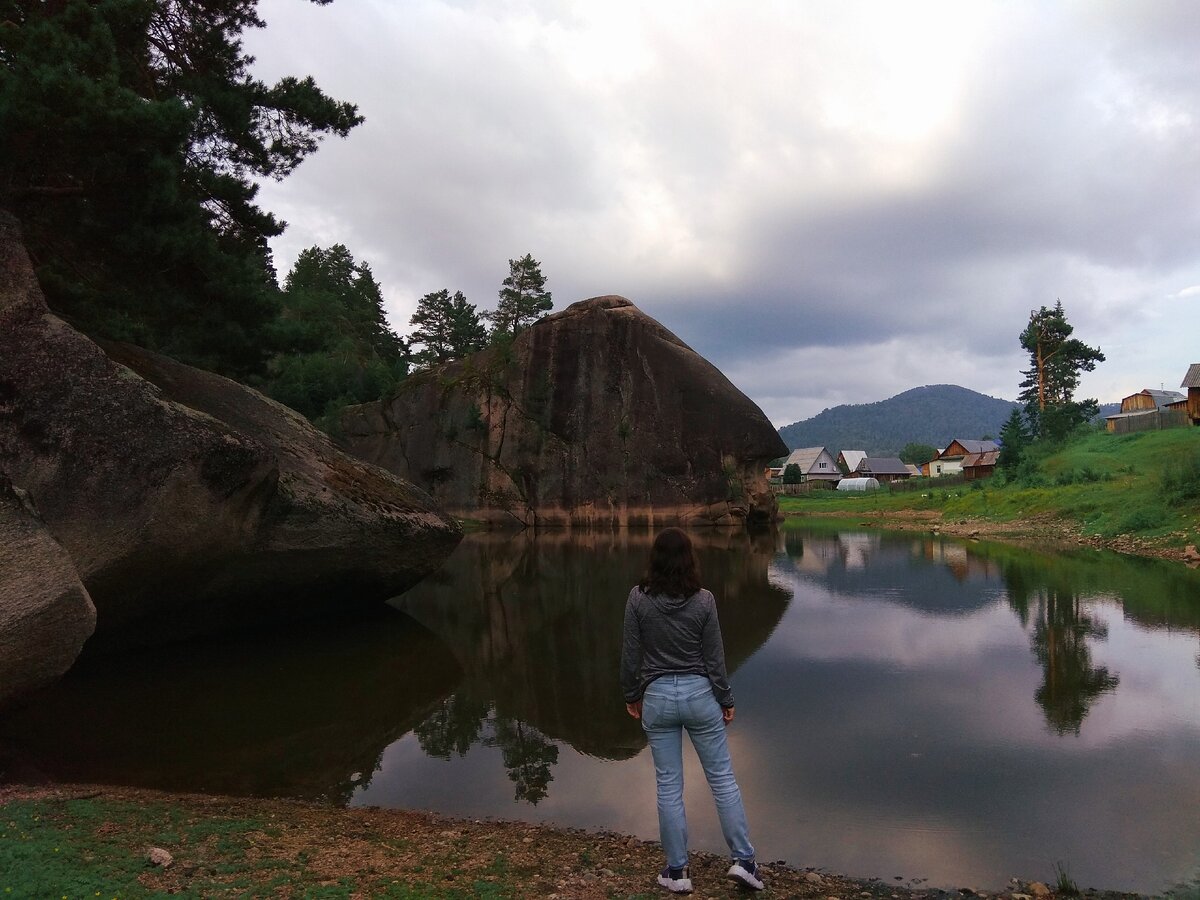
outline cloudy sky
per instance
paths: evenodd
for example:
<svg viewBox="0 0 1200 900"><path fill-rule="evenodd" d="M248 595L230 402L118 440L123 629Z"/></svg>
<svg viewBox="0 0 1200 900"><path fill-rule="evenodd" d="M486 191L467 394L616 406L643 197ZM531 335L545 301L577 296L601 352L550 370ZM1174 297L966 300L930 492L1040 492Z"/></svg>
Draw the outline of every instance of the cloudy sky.
<svg viewBox="0 0 1200 900"><path fill-rule="evenodd" d="M374 269L396 330L405 334L418 296L444 287L462 291L481 308L493 308L508 259L530 253L541 262L558 310L579 299L611 293L625 295L716 364L780 426L833 405L878 401L920 384L953 383L1014 399L1024 361L1017 339L1032 309L1061 299L1079 338L1102 349L1109 359L1083 381L1084 394L1108 402L1145 387L1173 389L1200 353L1200 20L1192 2L781 2L490 0L338 0L326 8L294 0L262 0L267 28L246 38L261 78L310 73L330 95L357 103L367 121L346 140L330 139L286 181L265 185L260 200L291 224L273 246L282 272L306 246L342 243Z"/></svg>

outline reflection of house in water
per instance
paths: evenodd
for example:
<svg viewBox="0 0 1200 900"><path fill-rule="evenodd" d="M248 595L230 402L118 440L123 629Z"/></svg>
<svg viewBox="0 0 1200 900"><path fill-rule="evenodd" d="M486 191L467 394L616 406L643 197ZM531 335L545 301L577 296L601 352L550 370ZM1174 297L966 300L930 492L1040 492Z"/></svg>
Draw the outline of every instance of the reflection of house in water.
<svg viewBox="0 0 1200 900"><path fill-rule="evenodd" d="M872 551L879 546L881 536L877 533L853 532L840 532L838 536L838 545L847 571L851 571L864 569L869 563Z"/></svg>
<svg viewBox="0 0 1200 900"><path fill-rule="evenodd" d="M959 582L965 580L969 573L969 554L966 546L962 544L931 537L923 543L921 555L928 561L945 565L954 575Z"/></svg>
<svg viewBox="0 0 1200 900"><path fill-rule="evenodd" d="M815 537L809 536L801 540L797 537L795 541L789 542L788 551L793 569L809 574L824 575L833 563L842 559L842 551L836 537Z"/></svg>

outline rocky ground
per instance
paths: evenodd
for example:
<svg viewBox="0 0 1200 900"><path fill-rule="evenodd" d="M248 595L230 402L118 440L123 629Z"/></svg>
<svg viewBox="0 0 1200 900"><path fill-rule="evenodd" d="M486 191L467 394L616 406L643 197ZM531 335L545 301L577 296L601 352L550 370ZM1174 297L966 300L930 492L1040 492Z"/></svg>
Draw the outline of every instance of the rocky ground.
<svg viewBox="0 0 1200 900"><path fill-rule="evenodd" d="M1193 568L1200 567L1200 549L1191 545L1184 547L1170 545L1165 538L1154 539L1123 535L1108 538L1083 534L1077 524L1054 516L1038 516L1001 522L979 519L945 517L940 510L872 510L868 517L854 520L860 525L887 529L930 532L990 540L999 540L1040 549L1089 547L1142 556L1179 561ZM848 518L845 512L826 513L806 511L802 513L790 513L787 518Z"/></svg>
<svg viewBox="0 0 1200 900"><path fill-rule="evenodd" d="M653 881L662 856L656 843L617 834L485 820L462 820L421 812L375 809L346 809L292 801L168 794L142 790L76 785L0 787L0 897L144 897L148 896L333 897L649 898L666 895ZM956 890L933 889L913 881L857 879L775 863L766 866L767 896L797 898L885 898L895 900L972 897L1020 900L1062 896L1043 883L1014 881L991 890L969 885ZM747 892L723 879L728 860L709 854L696 854L690 870L698 897L745 897ZM1083 896L1106 900L1135 895L1088 891Z"/></svg>

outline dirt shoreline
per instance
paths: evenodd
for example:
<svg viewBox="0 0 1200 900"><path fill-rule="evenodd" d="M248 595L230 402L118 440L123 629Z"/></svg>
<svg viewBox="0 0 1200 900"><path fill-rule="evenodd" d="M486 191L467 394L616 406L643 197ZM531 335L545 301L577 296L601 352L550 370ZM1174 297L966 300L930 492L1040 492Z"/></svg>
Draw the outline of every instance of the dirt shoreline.
<svg viewBox="0 0 1200 900"><path fill-rule="evenodd" d="M946 518L941 510L870 510L866 516L820 511L789 512L784 516L786 520L814 519L851 521L861 526L894 530L928 532L984 540L994 540L1037 549L1102 549L1126 554L1181 562L1193 569L1200 565L1200 555L1195 547L1172 546L1161 540L1121 535L1109 538L1084 534L1076 523L1051 515L1000 522L973 518Z"/></svg>
<svg viewBox="0 0 1200 900"><path fill-rule="evenodd" d="M100 871L113 864L97 846L117 848L127 876L144 891L198 896L259 896L264 888L271 896L542 897L554 900L668 896L653 881L662 859L658 843L615 833L484 819L461 819L423 811L335 807L294 800L222 797L92 785L0 785L0 847L0 863L5 860L5 841L23 827L15 820L18 809L40 829L59 828L50 839L55 854L72 839L81 842L83 858ZM986 900L1036 900L1060 896L1044 884L1014 880L1002 887L929 888L922 879L863 879L764 861L768 888L763 896L897 900L976 897ZM690 864L697 897L746 897L749 893L723 878L729 860L712 854L694 853ZM1083 896L1105 900L1139 897L1135 894L1085 889ZM170 865L156 865L148 859L153 846L170 853ZM89 816L80 816L78 803L88 803ZM231 822L241 829L234 842Z"/></svg>

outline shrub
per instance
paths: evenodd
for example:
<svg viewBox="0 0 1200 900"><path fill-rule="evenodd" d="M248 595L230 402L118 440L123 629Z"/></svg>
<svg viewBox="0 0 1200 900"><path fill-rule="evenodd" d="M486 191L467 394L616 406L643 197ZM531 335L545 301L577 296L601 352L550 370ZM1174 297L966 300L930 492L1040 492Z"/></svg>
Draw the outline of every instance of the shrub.
<svg viewBox="0 0 1200 900"><path fill-rule="evenodd" d="M1152 506L1141 507L1127 512L1114 529L1116 533L1127 533L1151 530L1161 527L1168 518L1168 512L1160 506Z"/></svg>
<svg viewBox="0 0 1200 900"><path fill-rule="evenodd" d="M1200 500L1200 449L1194 449L1180 454L1166 463L1163 469L1160 484L1160 492L1166 502L1171 505L1183 505Z"/></svg>

